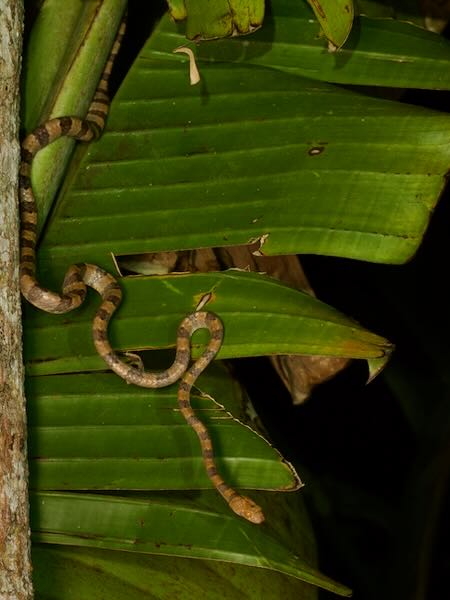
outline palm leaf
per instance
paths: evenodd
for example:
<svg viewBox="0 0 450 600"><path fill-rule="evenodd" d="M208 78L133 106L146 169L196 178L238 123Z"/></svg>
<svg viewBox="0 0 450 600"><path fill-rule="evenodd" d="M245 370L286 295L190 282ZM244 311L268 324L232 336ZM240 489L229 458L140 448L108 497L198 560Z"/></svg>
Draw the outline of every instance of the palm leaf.
<svg viewBox="0 0 450 600"><path fill-rule="evenodd" d="M92 98L126 6L126 0L104 0L99 7L96 3L53 0L45 0L34 23L24 54L23 81L22 123L26 132L30 132L41 123L51 118L66 115L85 115ZM39 227L44 222L62 178L75 142L66 138L56 142L42 151L33 164L33 187L39 202ZM50 163L41 158L46 156L50 159Z"/></svg>
<svg viewBox="0 0 450 600"><path fill-rule="evenodd" d="M28 385L29 409L29 429L30 485L41 490L156 490L211 489L211 484L205 473L197 436L177 409L176 386L160 390L148 390L128 385L112 374L29 377ZM234 419L228 411L211 397L212 389L220 390L220 402L240 413L242 398L236 398L237 388L232 386L229 375L221 369L216 369L214 378L209 373L203 377L199 385L210 393L196 391L192 396L192 403L196 413L207 426L212 438L220 472L233 487L278 490L292 490L299 487L299 480L290 465L282 461L278 453L260 436Z"/></svg>
<svg viewBox="0 0 450 600"><path fill-rule="evenodd" d="M178 21L186 19L186 36L197 41L201 39L211 39L230 36L243 35L252 32L261 26L263 20L265 4L264 0L216 0L212 2L205 0L168 0L169 9L173 18Z"/></svg>
<svg viewBox="0 0 450 600"><path fill-rule="evenodd" d="M124 600L166 600L168 591L179 600L189 600L207 595L208 600L232 600L237 597L243 600L258 600L263 597L282 598L289 600L317 600L317 589L298 580L284 576L280 573L233 564L198 559L194 561L183 558L143 555L135 553L35 544L33 550L34 584L36 595L40 600L76 600L87 598L91 600Z"/></svg>
<svg viewBox="0 0 450 600"><path fill-rule="evenodd" d="M50 284L60 279L67 265L83 259L112 269L111 254L236 244L260 238L267 253L305 251L400 263L415 253L441 189L449 152L444 132L449 120L436 113L374 99L282 72L292 67L268 57L280 71L254 65L202 66L203 88L189 89L184 62L167 54L181 39L166 19L141 53L115 101L106 135L95 147L78 149L55 212L51 215L40 249L44 279ZM227 334L221 357L281 352L334 353L369 359L373 370L386 360L390 347L384 339L370 333L325 305L268 279L243 273L122 279L127 299L113 326L113 343L118 349L170 347L179 317L193 310L204 293L212 293L211 307L223 317ZM346 595L348 591L311 568L304 549L296 554L270 530L280 519L271 509L269 526L258 529L230 515L216 494L127 496L38 492L34 496L32 515L35 540L40 541L223 559L273 569ZM103 438L98 423L89 422L88 394L80 391L91 375L64 376L59 379L37 378L29 401L39 406L71 403L65 388L69 379L78 392L66 425L35 420L34 457L50 455L66 467L85 450L84 466L100 455L100 446L112 448L114 433L124 437L118 446L123 454L134 446L142 453L155 454L146 437L150 425L145 425L141 439L133 439L137 424L127 423L121 431L111 421ZM62 319L27 310L26 348L29 373L66 373L103 368L88 339L92 305ZM269 447L236 422L211 427L224 452L218 454L238 484L250 485L264 477L268 488L277 476L276 488L292 486L293 476ZM445 47L425 34L382 26L376 29L396 57L403 55L394 44L404 37L411 56L413 42L423 45L422 75L412 67L401 73L411 83L429 86L431 59L435 59L433 76L445 88ZM98 462L91 474L73 471L65 483L61 470L46 471L43 460L35 472L35 486L73 489L93 485L102 467ZM205 487L186 426L179 456L194 472L192 479L183 478L179 487ZM40 157L35 179L52 176L57 149L52 148ZM126 419L124 384L116 379L111 387L117 402L110 413ZM374 83L400 78L397 59L381 72L373 64ZM176 472L155 472L154 486L176 486ZM228 427L242 448L237 458L223 436ZM135 488L149 486L143 471L127 473ZM118 488L117 468L104 475L103 486ZM308 44L316 64L324 42ZM96 376L94 385L109 386L110 376ZM68 96L78 96L76 79L66 87ZM173 420L166 433L178 440L177 425ZM131 391L133 402L143 403L144 393ZM253 474L244 464L255 460L259 467ZM292 523L304 527L304 515L297 514ZM274 50L281 53L286 41L274 42ZM80 410L87 410L86 421L75 420ZM163 409L145 416L163 419ZM304 18L296 19L288 27L306 23ZM173 392L169 391L166 399L173 406ZM77 435L86 442L76 447ZM231 53L243 47L229 46Z"/></svg>
<svg viewBox="0 0 450 600"><path fill-rule="evenodd" d="M354 12L353 0L307 0L314 12L322 28L324 34L331 44L337 49L344 45L350 33L353 24Z"/></svg>
<svg viewBox="0 0 450 600"><path fill-rule="evenodd" d="M275 0L271 3L272 9L271 18L266 18L263 28L247 40L240 39L220 40L213 44L202 44L196 53L202 61L242 63L273 68L318 80L343 84L433 89L450 89L450 42L443 37L412 24L387 18L372 18L361 16L356 19L351 32L343 48L334 53L327 52L327 40L317 35L319 29L313 13L305 2L296 0ZM162 58L170 55L174 47L181 42L181 36L176 27L168 20L161 21L162 35L154 38L154 48Z"/></svg>
<svg viewBox="0 0 450 600"><path fill-rule="evenodd" d="M231 516L217 496L206 492L197 493L194 501L189 501L184 494L179 501L175 495L153 495L144 499L137 497L113 497L98 495L51 493L40 492L32 495L31 504L31 514L34 541L97 548L122 550L220 560L266 569L272 569L345 596L350 594L348 588L335 583L312 568L283 543L273 526L265 525L257 527ZM296 522L301 526L302 514L297 511Z"/></svg>
<svg viewBox="0 0 450 600"><path fill-rule="evenodd" d="M75 262L88 260L111 268L110 251L119 254L248 243L259 239L264 242L263 253L270 254L303 252L335 255L380 262L400 263L410 258L417 249L444 184L450 152L447 136L448 116L399 103L381 100L280 72L248 66L203 66L204 87L189 87L183 59L161 58L161 45L168 40L166 20L143 50L114 101L106 133L96 145L78 149L40 252L43 273L51 279L51 271L62 273L70 255ZM169 38L174 47L181 39L172 32Z"/></svg>
<svg viewBox="0 0 450 600"><path fill-rule="evenodd" d="M314 298L262 275L235 271L216 273L123 278L122 283L126 298L113 324L111 340L114 346L123 350L149 349L174 347L176 327L185 314L194 310L199 300L212 292L212 298L206 306L221 316L225 325L225 341L218 355L223 358L285 353L336 355L386 362L392 348L385 339L369 332L352 320ZM79 310L59 318L29 307L26 311L25 355L30 374L49 374L103 369L105 365L96 352L91 340L92 304L85 303ZM199 335L197 339L204 341L208 337Z"/></svg>

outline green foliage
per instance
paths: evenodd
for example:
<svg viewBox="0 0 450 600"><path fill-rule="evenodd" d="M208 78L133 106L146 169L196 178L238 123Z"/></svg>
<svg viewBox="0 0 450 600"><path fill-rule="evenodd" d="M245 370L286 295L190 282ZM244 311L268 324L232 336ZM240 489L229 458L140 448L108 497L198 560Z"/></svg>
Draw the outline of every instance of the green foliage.
<svg viewBox="0 0 450 600"><path fill-rule="evenodd" d="M35 541L88 547L124 550L138 552L220 560L256 567L275 570L329 590L344 596L349 596L349 590L325 577L311 567L279 541L279 534L269 524L259 527L235 518L214 492L197 492L193 501L184 494L179 500L176 495L153 494L149 498L39 492L33 495L31 502L31 517L34 521L33 536ZM299 513L295 517L296 523L303 516Z"/></svg>
<svg viewBox="0 0 450 600"><path fill-rule="evenodd" d="M349 36L353 23L354 13L353 0L307 0L314 12L318 21L322 28L324 34L331 44L337 49L341 48L344 44Z"/></svg>
<svg viewBox="0 0 450 600"><path fill-rule="evenodd" d="M51 118L64 115L85 115L100 77L120 20L126 5L126 0L105 0L100 8L95 3L82 0L73 0L63 3L65 9L61 10L62 0L45 0L38 14L24 52L23 80L22 123L27 133L43 122ZM64 139L57 141L43 151L43 156L49 157L51 166L39 157L33 164L33 189L41 202L39 212L40 224L44 222L62 178L74 146L73 140Z"/></svg>
<svg viewBox="0 0 450 600"><path fill-rule="evenodd" d="M188 39L197 40L212 39L251 33L260 27L263 21L265 4L264 0L216 0L212 3L208 0L168 0L169 9L172 17L177 21L186 19L186 35Z"/></svg>
<svg viewBox="0 0 450 600"><path fill-rule="evenodd" d="M168 593L180 600L189 600L207 595L208 600L258 600L263 597L282 598L288 600L317 600L317 592L315 588L276 572L216 561L147 555L135 553L35 544L33 549L34 583L37 597L41 600L77 600L84 598L91 600L147 600L151 599L166 600Z"/></svg>
<svg viewBox="0 0 450 600"><path fill-rule="evenodd" d="M148 390L128 385L111 373L97 375L68 375L49 377L31 377L28 382L30 439L29 444L31 486L42 490L173 490L210 489L211 485L206 475L196 434L177 409L176 385L162 390ZM231 386L229 375L222 369L215 368L213 378L209 372L199 381L200 390L192 393L192 404L197 414L207 426L219 456L218 461L220 470L232 486L240 488L253 488L273 490L295 490L300 483L294 471L264 439L249 428L245 427L210 396L212 389L220 394L220 400L228 409L240 412L242 403L238 388Z"/></svg>
<svg viewBox="0 0 450 600"><path fill-rule="evenodd" d="M195 50L203 82L197 87L189 87L186 61L172 51L185 40L178 26L165 17L146 43L115 98L105 134L95 146L77 148L55 208L48 217L51 201L72 145L64 140L41 153L32 174L40 205L40 272L46 285L59 283L69 263L89 261L114 271L113 255L259 242L264 253L318 253L385 263L403 263L415 254L443 188L450 155L447 115L372 96L367 90L342 88L336 83L450 89L448 41L407 23L359 17L343 49L331 55L306 2L273 0L271 16L252 37L203 44ZM104 369L89 340L93 301L61 319L26 308L25 337L29 381L31 469L34 488L32 522L35 541L91 547L86 550L35 546L37 590L45 598L72 599L95 589L99 597L147 598L148 569L153 569L154 597L161 597L167 585L167 562L146 552L233 561L234 597L257 597L258 588L277 596L316 599L316 591L304 581L346 596L350 591L320 574L308 517L299 494L259 494L269 522L258 529L230 514L220 498L208 491L195 436L176 411L174 389L152 392L130 388L110 374L84 374ZM123 350L171 348L180 317L195 309L204 294L212 294L207 307L220 315L225 325L225 342L219 358L285 353L345 356L368 360L371 375L383 367L392 349L389 343L323 303L264 276L240 272L121 278L126 299L112 325L113 346ZM92 3L47 1L31 37L25 69L25 125L27 129L51 115L84 114L125 2L105 0L98 12ZM230 375L222 372L216 378L206 375L193 399L213 435L220 466L232 483L240 487L285 490L298 486L297 474L263 439L230 416L215 400L234 413L241 412L241 398ZM252 12L232 12L251 5L238 2L216 30L218 3L206 3L213 11L204 23L200 2L170 2L178 19L187 16L188 37L215 37L253 29L262 21L262 3L252 3ZM312 2L333 45L343 45L354 16L350 2ZM173 594L196 592L198 581L212 569L220 598L229 593L229 570L199 561L191 568L174 558L181 579ZM57 578L80 577L78 592L65 583L54 593L45 582L52 573L53 559L58 566ZM274 575L270 578L248 565L288 573L299 580ZM194 355L206 339L200 335L194 339ZM247 582L268 582L251 592ZM161 359L150 351L150 369ZM52 55L65 60L47 65ZM133 551L130 556L111 549ZM92 547L108 549L94 554Z"/></svg>
<svg viewBox="0 0 450 600"><path fill-rule="evenodd" d="M370 332L332 308L308 295L262 275L230 270L224 273L214 273L126 278L122 281L126 298L113 323L111 339L114 346L124 350L174 347L176 327L185 314L194 310L200 299L212 292L214 297L205 306L222 317L227 333L218 357L225 358L281 353L336 355L387 361L392 348L387 340ZM76 312L59 318L34 309L27 309L26 357L29 372L33 374L49 374L104 369L104 364L96 353L90 338L93 309L92 303L87 303ZM198 339L206 341L207 337L200 334L194 339L194 348Z"/></svg>
<svg viewBox="0 0 450 600"><path fill-rule="evenodd" d="M176 21L186 20L186 37L194 41L241 35L251 33L260 27L263 21L265 4L264 0L217 0L213 2L206 0L167 0L172 18ZM354 10L352 0L307 0L313 10L326 37L334 47L339 48L344 44L350 32L353 22Z"/></svg>

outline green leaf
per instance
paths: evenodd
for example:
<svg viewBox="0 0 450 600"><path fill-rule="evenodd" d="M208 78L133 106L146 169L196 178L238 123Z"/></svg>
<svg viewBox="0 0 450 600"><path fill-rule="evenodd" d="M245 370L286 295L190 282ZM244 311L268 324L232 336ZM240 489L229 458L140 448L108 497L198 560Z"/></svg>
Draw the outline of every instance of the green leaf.
<svg viewBox="0 0 450 600"><path fill-rule="evenodd" d="M337 50L343 46L349 35L352 27L354 15L353 0L307 0L313 10L319 22L326 37Z"/></svg>
<svg viewBox="0 0 450 600"><path fill-rule="evenodd" d="M369 375L367 383L369 383L375 379L383 370L386 365L386 361L378 358L370 359L368 361Z"/></svg>
<svg viewBox="0 0 450 600"><path fill-rule="evenodd" d="M289 600L317 600L317 589L300 581L273 571L269 571L215 561L196 560L192 561L183 558L143 555L133 553L35 544L32 551L33 571L33 580L36 596L40 600L80 600L80 598L92 600L167 600L167 593L178 600L190 600L207 595L208 600L259 600L265 597Z"/></svg>
<svg viewBox="0 0 450 600"><path fill-rule="evenodd" d="M269 523L256 526L230 516L223 502L211 493L203 492L195 495L195 503L188 500L186 494L179 500L173 493L170 497L160 494L153 494L148 498L39 492L31 494L31 518L34 541L145 553L213 559L278 571L309 583L345 596L350 596L350 590L324 576L288 548ZM303 513L297 511L294 523L301 527L296 530L301 537Z"/></svg>
<svg viewBox="0 0 450 600"><path fill-rule="evenodd" d="M193 40L210 39L241 35L251 33L260 27L264 18L264 12L265 4L264 0L216 0L212 2L208 0L168 0L171 16L176 20L186 20L186 38Z"/></svg>
<svg viewBox="0 0 450 600"><path fill-rule="evenodd" d="M362 16L356 19L346 44L338 53L328 53L326 40L317 36L317 24L309 7L301 0L276 0L272 5L272 17L265 20L264 26L247 40L233 39L217 41L213 44L201 44L197 51L198 60L252 64L273 68L318 80L345 84L433 89L450 89L450 41L441 36L408 23L394 20L369 18ZM153 38L153 48L160 57L170 56L174 47L182 42L182 38L169 20L162 19L159 34Z"/></svg>
<svg viewBox="0 0 450 600"><path fill-rule="evenodd" d="M22 107L24 127L29 132L44 120L63 114L85 114L90 103L107 58L126 4L126 0L104 0L101 7L79 0L62 1L58 0L44 0L30 34L24 53L23 88L26 101ZM73 89L77 89L80 93L73 95ZM53 35L49 35L49 31L53 31Z"/></svg>
<svg viewBox="0 0 450 600"><path fill-rule="evenodd" d="M22 106L22 122L27 133L49 118L68 115L84 117L98 83L126 6L126 0L105 0L98 4L81 0L44 0L32 29L24 54L23 73L24 100ZM39 226L41 227L49 210L74 147L74 141L67 138L57 141L40 152L33 162L33 188L39 203Z"/></svg>
<svg viewBox="0 0 450 600"><path fill-rule="evenodd" d="M27 396L29 401L28 417L29 431L30 485L36 489L81 490L151 490L212 489L204 468L197 436L178 410L176 385L160 390L149 390L128 385L113 373L91 375L72 375L28 378ZM283 490L298 489L300 482L294 471L262 437L232 417L223 406L233 405L235 389L229 376L216 368L215 386L222 388L221 396L214 399L210 396L211 373L203 377L199 384L204 391L191 393L193 408L210 432L220 473L232 487Z"/></svg>
<svg viewBox="0 0 450 600"><path fill-rule="evenodd" d="M111 336L112 346L122 350L130 350L174 347L176 329L183 316L194 310L200 298L211 292L213 296L206 308L220 315L225 327L225 339L219 354L221 358L279 354L310 354L346 356L356 358L388 358L392 346L383 338L369 332L353 321L315 298L282 284L278 281L261 275L235 271L216 273L123 278L121 284L126 298L113 322ZM60 317L27 307L25 338L25 356L30 374L41 374L82 371L105 368L102 359L97 355L91 340L91 326L93 315L93 304L87 301L79 310ZM200 332L193 340L198 355L198 344L207 340L207 332Z"/></svg>
<svg viewBox="0 0 450 600"><path fill-rule="evenodd" d="M170 13L172 18L177 21L186 19L187 15L185 0L167 0L167 5L168 3Z"/></svg>
<svg viewBox="0 0 450 600"><path fill-rule="evenodd" d="M161 61L162 46L180 41L166 21L142 52L114 101L106 131L98 143L79 148L39 252L43 271L65 272L68 255L74 262L89 261L111 268L110 252L121 254L241 244L263 240L263 254L310 253L341 256L379 262L400 263L409 259L417 249L444 184L450 157L450 148L446 134L450 121L448 115L374 98L276 71L240 65L205 65L201 68L204 85L191 88L187 82L184 59L174 56Z"/></svg>

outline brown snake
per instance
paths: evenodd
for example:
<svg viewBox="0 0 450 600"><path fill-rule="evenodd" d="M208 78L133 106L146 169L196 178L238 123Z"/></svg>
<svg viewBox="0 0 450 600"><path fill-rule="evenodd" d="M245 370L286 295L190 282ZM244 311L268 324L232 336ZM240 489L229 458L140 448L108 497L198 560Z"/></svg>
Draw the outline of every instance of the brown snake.
<svg viewBox="0 0 450 600"><path fill-rule="evenodd" d="M96 350L110 368L128 383L147 388L158 388L167 386L182 378L179 385L178 400L180 410L189 425L195 430L200 442L203 459L208 477L235 513L254 523L264 522L263 510L250 499L239 494L226 484L218 472L215 463L211 439L205 426L195 415L190 404L190 390L196 379L215 357L221 346L223 337L223 325L217 316L208 312L194 312L183 319L177 331L176 356L174 362L167 370L160 372L146 372L125 362L113 351L108 338L108 325L122 298L122 291L116 279L96 265L88 264L71 265L64 278L62 294L56 293L40 286L36 278L37 208L31 182L31 170L33 159L40 150L61 137L67 136L79 141L87 142L97 139L103 131L109 107L108 83L114 60L119 50L126 24L122 22L106 65L85 119L74 117L53 118L36 129L23 140L22 147L22 157L19 181L21 230L20 239L20 285L22 294L31 304L44 311L57 314L67 313L81 305L86 296L88 286L97 291L102 298L102 302L94 317L92 331ZM207 328L211 336L209 342L201 357L189 368L190 354L190 338L196 330Z"/></svg>

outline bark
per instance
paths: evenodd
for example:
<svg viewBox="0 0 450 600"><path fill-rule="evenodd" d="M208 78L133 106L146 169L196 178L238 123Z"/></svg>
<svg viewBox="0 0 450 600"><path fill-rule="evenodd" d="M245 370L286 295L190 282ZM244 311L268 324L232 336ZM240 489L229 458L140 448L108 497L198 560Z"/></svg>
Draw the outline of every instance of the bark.
<svg viewBox="0 0 450 600"><path fill-rule="evenodd" d="M19 82L23 19L23 0L0 0L0 225L0 480L0 600L27 600L33 597L31 574L27 478L28 474L26 458L26 426L21 335L21 315L18 279L18 203L17 199L19 151L18 137L19 105Z"/></svg>

